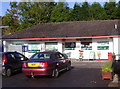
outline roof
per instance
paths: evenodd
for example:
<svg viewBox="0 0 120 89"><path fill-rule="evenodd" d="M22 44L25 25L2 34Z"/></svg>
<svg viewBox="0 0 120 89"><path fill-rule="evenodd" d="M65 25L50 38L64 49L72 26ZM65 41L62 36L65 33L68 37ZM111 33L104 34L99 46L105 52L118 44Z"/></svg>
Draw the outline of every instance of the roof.
<svg viewBox="0 0 120 89"><path fill-rule="evenodd" d="M99 20L97 21L76 21L66 22L50 23L41 23L39 24L28 28L20 31L18 32L16 32L10 35L4 36L3 39L14 39L31 38L45 38L62 37L83 37L87 36L85 37L94 36L105 36L116 35L120 35L120 20Z"/></svg>

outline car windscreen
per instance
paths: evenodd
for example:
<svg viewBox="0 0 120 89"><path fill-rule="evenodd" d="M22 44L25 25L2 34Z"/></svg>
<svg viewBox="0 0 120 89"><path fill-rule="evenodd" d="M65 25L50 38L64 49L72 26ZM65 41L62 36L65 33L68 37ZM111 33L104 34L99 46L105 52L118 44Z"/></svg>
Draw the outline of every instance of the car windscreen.
<svg viewBox="0 0 120 89"><path fill-rule="evenodd" d="M50 59L51 58L51 54L49 53L36 53L38 54L34 54L33 57L32 55L30 59Z"/></svg>

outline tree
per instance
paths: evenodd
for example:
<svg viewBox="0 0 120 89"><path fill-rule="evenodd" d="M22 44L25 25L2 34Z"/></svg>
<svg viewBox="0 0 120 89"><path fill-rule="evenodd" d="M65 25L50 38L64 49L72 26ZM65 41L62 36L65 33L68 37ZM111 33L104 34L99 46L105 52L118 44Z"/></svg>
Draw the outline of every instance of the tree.
<svg viewBox="0 0 120 89"><path fill-rule="evenodd" d="M67 3L62 2L58 2L57 4L53 9L51 13L50 21L53 22L58 22L69 21L69 12L70 14L69 10L70 10L68 6L67 7Z"/></svg>
<svg viewBox="0 0 120 89"><path fill-rule="evenodd" d="M104 10L100 4L95 2L95 3L92 4L90 8L90 16L91 20L102 20L106 19L106 14Z"/></svg>
<svg viewBox="0 0 120 89"><path fill-rule="evenodd" d="M21 30L29 27L32 26L33 22L31 18L31 14L30 10L33 4L34 3L28 2L21 2L18 4L19 12L20 20L19 18L20 22L20 25L18 29Z"/></svg>
<svg viewBox="0 0 120 89"><path fill-rule="evenodd" d="M18 17L19 19L18 15L18 11L17 2L10 2L10 9L7 9L6 15L4 16L2 20L2 24L5 25L9 26L9 28L6 32L5 34L12 34L10 33L15 32L19 29L17 29L19 25L19 22Z"/></svg>
<svg viewBox="0 0 120 89"><path fill-rule="evenodd" d="M88 2L83 2L81 9L81 13L82 11L81 16L80 20L90 20L90 4L89 6Z"/></svg>
<svg viewBox="0 0 120 89"><path fill-rule="evenodd" d="M79 21L81 17L81 12L82 14L81 9L81 8L79 4L77 3L75 3L72 11L71 12L70 17L71 21Z"/></svg>
<svg viewBox="0 0 120 89"><path fill-rule="evenodd" d="M117 4L117 10L116 15L117 19L120 19L120 0Z"/></svg>
<svg viewBox="0 0 120 89"><path fill-rule="evenodd" d="M106 2L104 6L105 11L107 15L107 19L116 19L117 10L116 3L117 2Z"/></svg>
<svg viewBox="0 0 120 89"><path fill-rule="evenodd" d="M56 3L54 2L32 2L34 3L27 2L23 2L19 4L19 8L21 17L20 21L21 19L21 25L20 29L23 29L40 23L45 23L50 21L51 13L54 5L55 7Z"/></svg>

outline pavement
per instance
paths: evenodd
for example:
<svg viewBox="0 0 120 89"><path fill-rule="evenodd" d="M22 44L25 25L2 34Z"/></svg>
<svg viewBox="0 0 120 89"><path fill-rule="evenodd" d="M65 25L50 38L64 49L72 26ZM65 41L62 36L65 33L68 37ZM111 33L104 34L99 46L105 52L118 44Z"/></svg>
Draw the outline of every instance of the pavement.
<svg viewBox="0 0 120 89"><path fill-rule="evenodd" d="M70 71L65 71L61 72L58 78L54 79L55 78L50 78L50 76L47 77L43 76L35 76L35 79L30 79L26 77L23 73L19 73L12 76L8 78L3 76L3 81L2 79L3 85L3 87L108 87L108 84L112 81L110 80L102 80L101 75L101 64L102 64L104 63L96 62L86 62L88 61L84 62L79 62L75 61L77 62L72 62L72 66Z"/></svg>
<svg viewBox="0 0 120 89"><path fill-rule="evenodd" d="M119 74L116 74L113 76L113 80L109 83L108 87L120 87L120 76L117 75Z"/></svg>
<svg viewBox="0 0 120 89"><path fill-rule="evenodd" d="M117 74L116 73L113 77L113 79L108 85L108 87L120 87L120 73L119 75ZM71 59L72 62L107 62L109 60L106 60L102 61L104 60L100 61L95 60L91 61L89 60L81 61L80 61L76 59Z"/></svg>

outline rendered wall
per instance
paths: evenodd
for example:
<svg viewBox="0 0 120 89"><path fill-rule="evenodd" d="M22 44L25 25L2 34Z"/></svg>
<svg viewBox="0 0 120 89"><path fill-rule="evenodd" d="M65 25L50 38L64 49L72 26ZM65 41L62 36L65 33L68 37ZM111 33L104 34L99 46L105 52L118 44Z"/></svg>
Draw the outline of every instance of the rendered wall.
<svg viewBox="0 0 120 89"><path fill-rule="evenodd" d="M81 50L81 41L79 40L64 40L66 41L58 40L52 41L46 40L48 41L10 41L4 42L5 51L8 51L9 44L10 45L14 43L23 43L24 47L25 45L29 47L30 45L28 44L33 43L38 43L39 45L40 50L41 52L45 51L45 42L57 42L58 51L64 53L66 53L70 58L74 59L78 59L79 57L79 50ZM115 45L114 43L113 45L113 39L111 38L104 38L102 39L92 39L92 50L83 50L83 57L84 55L83 59L91 59L90 54L92 52L96 53L95 54L95 57L92 59L98 59L97 52L101 52L101 59L108 59L108 52L113 52L113 50L116 52L118 51L114 49L117 49L115 48L113 49L113 47L116 47L118 48L116 44L115 46L116 42L116 39L118 42L118 39L114 38ZM108 41L109 43L109 50L97 50L98 43L97 42L100 41ZM76 44L76 48L73 50L65 50L65 45L64 43L66 42L75 42ZM32 57L30 56L34 54L35 53L26 52L22 52L25 56L30 57ZM120 38L119 41L120 43Z"/></svg>

